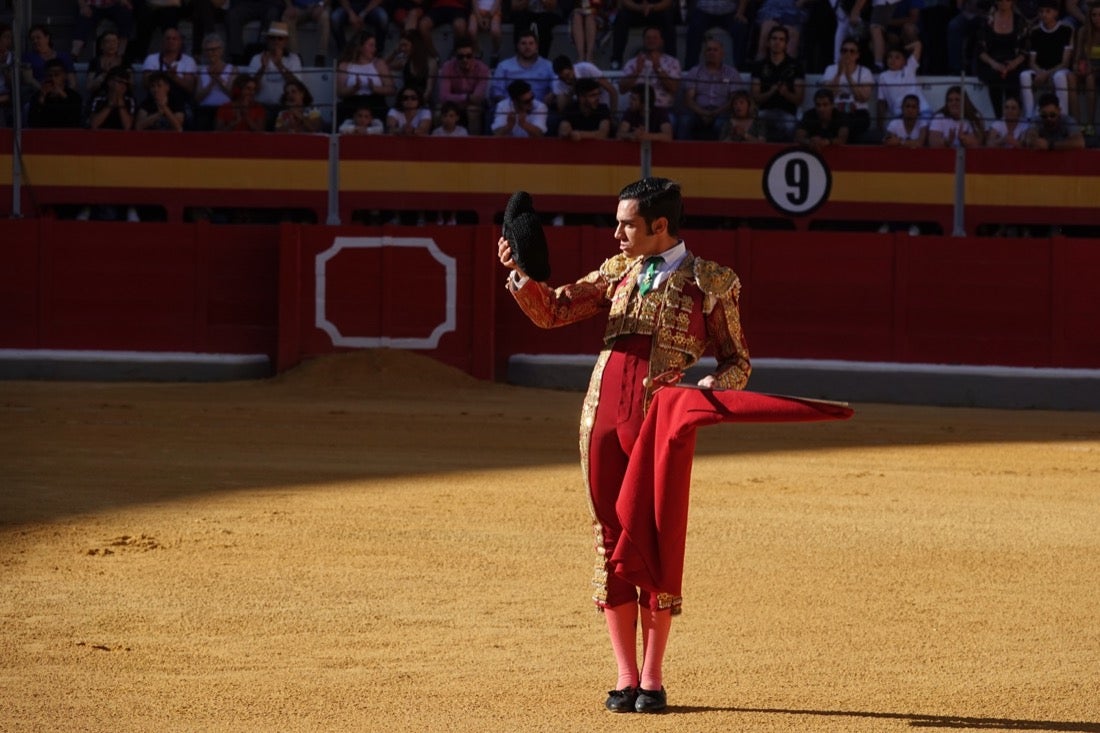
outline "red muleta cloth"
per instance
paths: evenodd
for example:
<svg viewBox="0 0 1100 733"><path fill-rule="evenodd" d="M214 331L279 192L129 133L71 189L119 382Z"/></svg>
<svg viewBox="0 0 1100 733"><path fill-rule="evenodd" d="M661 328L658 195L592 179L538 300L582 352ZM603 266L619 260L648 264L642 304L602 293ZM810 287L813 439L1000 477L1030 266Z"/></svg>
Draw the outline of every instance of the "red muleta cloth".
<svg viewBox="0 0 1100 733"><path fill-rule="evenodd" d="M854 412L847 404L735 390L706 390L689 387L664 387L656 392L632 451L616 507L623 530L611 557L611 571L622 578L652 592L681 596L691 472L697 428L722 422L797 422L848 419Z"/></svg>

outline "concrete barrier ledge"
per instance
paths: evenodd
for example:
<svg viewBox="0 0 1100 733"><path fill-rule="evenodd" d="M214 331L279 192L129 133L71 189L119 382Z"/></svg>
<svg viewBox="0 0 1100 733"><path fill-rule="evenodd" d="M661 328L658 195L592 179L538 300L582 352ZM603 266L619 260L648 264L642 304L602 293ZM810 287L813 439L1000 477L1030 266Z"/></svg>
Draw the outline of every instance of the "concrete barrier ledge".
<svg viewBox="0 0 1100 733"><path fill-rule="evenodd" d="M761 392L798 395L839 401L1014 409L1038 409L1100 411L1100 369L1073 369L966 366L825 360L768 359L754 359L749 389ZM595 355L549 355L517 354L509 358L507 380L516 385L571 390L585 390ZM687 381L695 381L716 367L714 358L705 358L687 374Z"/></svg>
<svg viewBox="0 0 1100 733"><path fill-rule="evenodd" d="M0 379L11 380L126 381L226 381L264 378L272 375L272 366L267 354L217 354L174 352L103 351L90 350L0 349Z"/></svg>

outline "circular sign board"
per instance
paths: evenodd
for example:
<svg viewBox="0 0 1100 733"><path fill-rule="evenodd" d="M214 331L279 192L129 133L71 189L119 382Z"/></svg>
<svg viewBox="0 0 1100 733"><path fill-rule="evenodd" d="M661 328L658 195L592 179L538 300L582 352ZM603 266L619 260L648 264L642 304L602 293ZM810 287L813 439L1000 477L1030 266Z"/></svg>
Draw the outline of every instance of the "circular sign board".
<svg viewBox="0 0 1100 733"><path fill-rule="evenodd" d="M799 147L786 149L773 157L764 168L762 181L764 193L770 204L783 213L794 216L808 215L827 201L832 185L831 173L824 160L816 153L811 150Z"/></svg>

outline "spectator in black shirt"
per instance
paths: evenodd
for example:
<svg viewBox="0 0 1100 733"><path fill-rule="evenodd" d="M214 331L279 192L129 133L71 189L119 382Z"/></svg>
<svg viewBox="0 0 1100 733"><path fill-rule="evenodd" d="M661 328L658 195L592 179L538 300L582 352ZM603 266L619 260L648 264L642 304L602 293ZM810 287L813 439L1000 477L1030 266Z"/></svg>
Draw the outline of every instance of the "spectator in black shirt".
<svg viewBox="0 0 1100 733"><path fill-rule="evenodd" d="M842 145L848 142L849 130L846 115L836 110L834 94L831 89L821 88L814 95L814 108L805 112L797 128L794 141L818 151L830 145Z"/></svg>
<svg viewBox="0 0 1100 733"><path fill-rule="evenodd" d="M804 99L805 85L805 76L801 63L787 54L788 32L785 26L776 26L769 32L767 40L768 48L766 56L753 66L751 95L759 110L758 115L765 124L768 142L787 142L791 140L797 123L797 113Z"/></svg>
<svg viewBox="0 0 1100 733"><path fill-rule="evenodd" d="M56 58L45 62L45 74L37 95L32 99L29 114L29 126L33 128L77 128L82 126L82 99L79 93L70 87L67 80L68 71L63 61Z"/></svg>
<svg viewBox="0 0 1100 733"><path fill-rule="evenodd" d="M1036 111L1034 100L1034 92L1052 86L1062 108L1072 112L1075 106L1071 106L1071 99L1070 88L1074 81L1070 69L1073 47L1073 29L1059 22L1059 0L1040 0L1039 21L1029 36L1029 68L1020 73L1021 99L1026 117L1032 117Z"/></svg>

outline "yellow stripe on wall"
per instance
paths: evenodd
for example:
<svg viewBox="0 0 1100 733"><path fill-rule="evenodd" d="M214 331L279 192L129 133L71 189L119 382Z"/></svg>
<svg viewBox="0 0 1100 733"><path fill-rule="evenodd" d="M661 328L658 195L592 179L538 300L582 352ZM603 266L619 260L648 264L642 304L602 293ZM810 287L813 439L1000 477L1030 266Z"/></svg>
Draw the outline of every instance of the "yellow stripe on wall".
<svg viewBox="0 0 1100 733"><path fill-rule="evenodd" d="M27 184L46 186L108 188L141 188L291 190L327 191L328 165L326 160L282 159L278 160L248 159L118 156L73 156L29 155L24 157L24 173Z"/></svg>
<svg viewBox="0 0 1100 733"><path fill-rule="evenodd" d="M625 181L638 177L638 169L632 166L581 165L445 162L418 163L407 161L357 161L343 161L340 166L340 190L348 192L407 191L420 193L446 191L476 194L508 194L517 190L525 190L533 194L564 194L582 196L617 196Z"/></svg>
<svg viewBox="0 0 1100 733"><path fill-rule="evenodd" d="M35 155L24 157L23 184L28 185L85 188L237 189L323 192L328 188L327 160L118 156ZM377 192L505 194L522 189L534 194L553 194L589 197L616 197L623 184L640 176L638 167L630 165L376 161L354 160L340 163L340 190L347 192ZM1100 177L971 173L966 178L965 201L968 205L1008 207L1064 207L1100 210ZM954 174L948 173L861 172L848 170L834 173L830 201L846 203L897 203L949 205L954 201ZM652 174L680 181L688 197L761 200L763 196L760 169L679 167L656 167ZM12 156L0 156L0 185L11 186Z"/></svg>
<svg viewBox="0 0 1100 733"><path fill-rule="evenodd" d="M965 200L967 204L993 206L1022 207L1062 207L1092 209L1097 210L1097 220L1100 221L1100 176L1082 177L1078 176L1012 175L969 174L966 178Z"/></svg>

